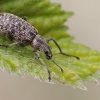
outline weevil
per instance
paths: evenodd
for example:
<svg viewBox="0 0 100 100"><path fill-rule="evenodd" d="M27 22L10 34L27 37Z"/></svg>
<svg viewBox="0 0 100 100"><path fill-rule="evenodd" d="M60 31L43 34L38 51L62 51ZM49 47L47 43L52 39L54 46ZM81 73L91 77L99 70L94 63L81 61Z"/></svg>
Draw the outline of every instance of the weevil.
<svg viewBox="0 0 100 100"><path fill-rule="evenodd" d="M64 72L63 70L52 58L53 55L51 49L49 45L49 42L52 41L55 43L59 50L60 51L59 54L65 55L70 57L74 57L78 59L79 59L79 57L71 55L64 53L56 41L57 40L52 39L54 38L49 38L45 39L40 35L38 34L38 30L33 26L29 23L27 21L27 17L23 16L25 17L21 18L13 14L7 13L0 13L0 34L1 34L7 37L10 40L15 42L11 44L0 44L0 46L9 47L10 47L17 44L22 47L24 47L28 45L31 45L33 49L34 56L40 60L43 65L47 70L48 74L48 78L50 82L51 78L51 76L49 68L47 67L45 63L37 52L37 50L43 52L48 60L52 60L53 63L58 67L59 67L62 72Z"/></svg>

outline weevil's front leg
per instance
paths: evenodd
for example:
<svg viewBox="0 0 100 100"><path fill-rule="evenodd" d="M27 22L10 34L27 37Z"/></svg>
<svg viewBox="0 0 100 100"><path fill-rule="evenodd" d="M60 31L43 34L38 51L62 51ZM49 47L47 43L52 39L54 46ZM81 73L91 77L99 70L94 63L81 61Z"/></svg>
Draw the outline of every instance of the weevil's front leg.
<svg viewBox="0 0 100 100"><path fill-rule="evenodd" d="M51 41L53 41L56 45L58 48L60 52L60 54L62 54L70 57L74 57L78 59L79 61L80 58L79 57L68 54L64 53L56 41L52 38L47 38L46 41L48 43Z"/></svg>
<svg viewBox="0 0 100 100"><path fill-rule="evenodd" d="M50 71L49 69L41 58L39 54L38 53L33 51L34 52L34 56L39 59L42 64L43 64L46 69L48 73L48 77L49 81L51 80L51 76Z"/></svg>

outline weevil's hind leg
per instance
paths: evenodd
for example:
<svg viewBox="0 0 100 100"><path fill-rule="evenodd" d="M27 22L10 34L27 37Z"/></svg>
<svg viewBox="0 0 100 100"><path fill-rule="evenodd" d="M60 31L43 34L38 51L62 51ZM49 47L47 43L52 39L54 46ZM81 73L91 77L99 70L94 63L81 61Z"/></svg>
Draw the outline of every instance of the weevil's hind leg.
<svg viewBox="0 0 100 100"><path fill-rule="evenodd" d="M23 20L27 21L27 17L25 16L23 16L22 19L25 19Z"/></svg>
<svg viewBox="0 0 100 100"><path fill-rule="evenodd" d="M11 44L0 44L0 46L4 47L8 48L6 47L11 47L17 44L20 44L17 42L15 42Z"/></svg>
<svg viewBox="0 0 100 100"><path fill-rule="evenodd" d="M10 40L11 42L13 39L13 37L11 35L9 31L2 31L4 32L0 32L0 33ZM14 42L16 43L8 44L0 44L0 46L6 47L10 47L14 45L19 44L18 42Z"/></svg>
<svg viewBox="0 0 100 100"><path fill-rule="evenodd" d="M7 45L10 47L14 46L15 45L19 44L19 42L14 42L14 43Z"/></svg>
<svg viewBox="0 0 100 100"><path fill-rule="evenodd" d="M48 43L51 41L53 41L56 45L58 48L60 52L59 54L61 54L65 55L69 57L74 57L78 59L79 61L80 58L79 57L68 54L64 53L56 41L52 38L47 38L46 41Z"/></svg>
<svg viewBox="0 0 100 100"><path fill-rule="evenodd" d="M11 32L7 30L3 31L1 31L0 34L3 35L11 41L13 40L13 37L11 36Z"/></svg>
<svg viewBox="0 0 100 100"><path fill-rule="evenodd" d="M15 45L19 45L21 47L25 47L26 45L24 43L20 42L16 42L18 41L15 42L11 44L0 44L0 46L7 47L11 47Z"/></svg>
<svg viewBox="0 0 100 100"><path fill-rule="evenodd" d="M33 51L34 52L34 56L39 59L42 64L43 64L46 69L48 73L48 77L49 81L51 80L51 76L50 71L49 69L41 58L39 54L38 53Z"/></svg>

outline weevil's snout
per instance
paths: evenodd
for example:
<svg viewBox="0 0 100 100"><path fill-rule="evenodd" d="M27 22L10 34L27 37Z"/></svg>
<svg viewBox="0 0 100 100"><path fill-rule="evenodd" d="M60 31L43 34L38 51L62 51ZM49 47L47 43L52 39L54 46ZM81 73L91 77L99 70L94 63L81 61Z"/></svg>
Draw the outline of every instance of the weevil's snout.
<svg viewBox="0 0 100 100"><path fill-rule="evenodd" d="M48 60L52 58L52 53L50 48L46 41L39 35L36 35L32 42L32 46L34 50L35 51L39 50L39 51L43 52Z"/></svg>
<svg viewBox="0 0 100 100"><path fill-rule="evenodd" d="M48 60L52 58L52 55L51 50L44 50L44 55L45 53L46 57Z"/></svg>

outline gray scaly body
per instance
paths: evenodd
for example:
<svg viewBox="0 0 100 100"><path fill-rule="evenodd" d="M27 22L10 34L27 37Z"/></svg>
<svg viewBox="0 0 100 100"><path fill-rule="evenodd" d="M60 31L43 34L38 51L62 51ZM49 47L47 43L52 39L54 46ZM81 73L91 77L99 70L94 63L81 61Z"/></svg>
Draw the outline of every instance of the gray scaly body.
<svg viewBox="0 0 100 100"><path fill-rule="evenodd" d="M54 64L60 68L63 73L63 69L57 64L55 62L52 58L52 52L48 44L51 40L55 43L58 48L60 52L59 54L61 54L71 57L77 57L75 58L79 59L79 57L67 54L64 53L58 44L53 38L43 39L42 36L41 37L38 33L38 30L26 21L26 17L22 18L19 17L15 15L8 13L0 13L0 34L4 35L5 36L10 40L12 41L13 39L14 43L9 45L8 43L8 45L4 44L0 44L0 46L8 47L18 44L21 46L31 45L32 46L35 57L38 58L47 70L48 72L48 79L51 80L50 70L49 69L44 62L40 57L38 53L37 54L37 50L38 50L44 53L47 59L49 60L51 59Z"/></svg>
<svg viewBox="0 0 100 100"><path fill-rule="evenodd" d="M14 40L20 42L20 43L24 43L26 41L27 42L31 42L33 39L38 33L37 29L36 28L32 26L23 19L19 17L9 13L1 13L0 16L0 33L2 33L2 34L6 32L8 32L7 36L8 34L9 36L7 37L11 40Z"/></svg>

